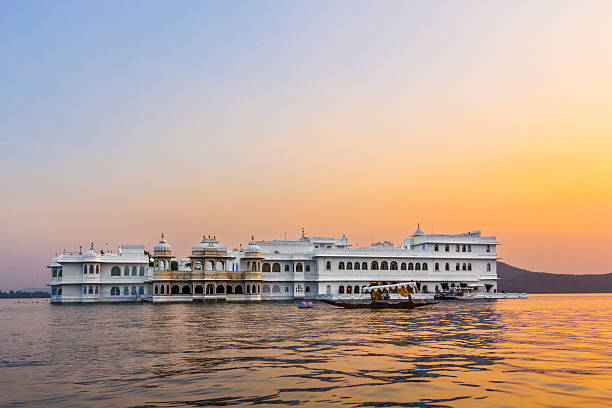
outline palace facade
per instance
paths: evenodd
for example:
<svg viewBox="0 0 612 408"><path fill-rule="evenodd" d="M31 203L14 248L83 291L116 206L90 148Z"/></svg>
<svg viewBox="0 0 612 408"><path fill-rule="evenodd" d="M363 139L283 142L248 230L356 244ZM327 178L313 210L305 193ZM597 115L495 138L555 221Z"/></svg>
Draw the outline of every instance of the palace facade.
<svg viewBox="0 0 612 408"><path fill-rule="evenodd" d="M171 248L163 234L150 255L143 245L122 245L117 253L97 251L92 243L90 249L85 252L65 252L53 259L48 267L51 272L51 301L55 303L139 301L164 302L217 301L247 301L359 297L364 287L375 284L415 281L426 294L454 287L471 287L477 291L497 293L496 250L498 243L494 236L484 236L478 231L452 235L442 234L425 234L419 228L399 247L387 241L353 249L346 238L307 237L304 233L296 240L251 241L243 248L230 251L213 236L205 236L191 248L191 257L180 259L173 257Z"/></svg>

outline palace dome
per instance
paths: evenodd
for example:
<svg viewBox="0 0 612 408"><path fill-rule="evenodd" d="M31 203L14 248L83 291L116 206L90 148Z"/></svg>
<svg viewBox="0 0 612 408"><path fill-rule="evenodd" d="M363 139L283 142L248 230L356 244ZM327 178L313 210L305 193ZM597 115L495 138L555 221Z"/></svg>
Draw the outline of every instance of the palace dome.
<svg viewBox="0 0 612 408"><path fill-rule="evenodd" d="M86 257L97 257L98 255L98 254L95 250L92 241L90 249L85 252L84 255Z"/></svg>
<svg viewBox="0 0 612 408"><path fill-rule="evenodd" d="M159 256L170 255L171 251L171 247L170 246L167 242L164 237L164 235L162 232L160 241L154 246L154 256Z"/></svg>
<svg viewBox="0 0 612 408"><path fill-rule="evenodd" d="M216 252L227 252L227 247L217 241L215 237L211 238L210 237L203 236L203 239L192 247L192 256L204 255L205 253Z"/></svg>
<svg viewBox="0 0 612 408"><path fill-rule="evenodd" d="M418 228L414 231L413 236L423 236L424 234L422 230L420 228L420 224L418 224L417 227Z"/></svg>
<svg viewBox="0 0 612 408"><path fill-rule="evenodd" d="M254 238L252 235L251 240L244 250L245 255L247 254L251 254L254 256L260 256L261 252L261 248L255 243Z"/></svg>

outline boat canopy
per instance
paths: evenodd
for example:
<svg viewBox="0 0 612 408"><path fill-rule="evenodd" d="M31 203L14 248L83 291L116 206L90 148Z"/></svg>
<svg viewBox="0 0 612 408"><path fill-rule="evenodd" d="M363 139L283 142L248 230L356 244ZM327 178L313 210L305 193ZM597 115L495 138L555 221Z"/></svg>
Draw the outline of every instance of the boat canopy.
<svg viewBox="0 0 612 408"><path fill-rule="evenodd" d="M467 285L470 287L485 287L485 285L484 284L476 283L474 283L472 284Z"/></svg>
<svg viewBox="0 0 612 408"><path fill-rule="evenodd" d="M394 289L398 289L402 288L409 289L407 288L415 289L416 286L414 282L406 282L404 283L393 284L387 285L369 286L362 289L362 292L367 293L369 293L373 291Z"/></svg>

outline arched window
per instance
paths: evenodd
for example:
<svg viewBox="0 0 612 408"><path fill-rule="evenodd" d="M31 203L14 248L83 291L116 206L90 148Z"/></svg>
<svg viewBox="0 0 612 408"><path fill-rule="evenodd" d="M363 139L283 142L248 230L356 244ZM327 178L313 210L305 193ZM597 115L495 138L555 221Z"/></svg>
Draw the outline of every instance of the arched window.
<svg viewBox="0 0 612 408"><path fill-rule="evenodd" d="M405 262L402 262L401 265L401 270L406 270L407 267Z"/></svg>
<svg viewBox="0 0 612 408"><path fill-rule="evenodd" d="M360 264L359 262L355 262L354 265L354 269L356 270L360 270Z"/></svg>
<svg viewBox="0 0 612 408"><path fill-rule="evenodd" d="M137 268L138 267L134 266L132 268L132 276L136 276L137 274Z"/></svg>
<svg viewBox="0 0 612 408"><path fill-rule="evenodd" d="M216 264L216 270L223 271L225 270L225 266L223 262L219 261Z"/></svg>
<svg viewBox="0 0 612 408"><path fill-rule="evenodd" d="M262 270L262 272L271 272L271 268L269 263L263 263Z"/></svg>
<svg viewBox="0 0 612 408"><path fill-rule="evenodd" d="M379 269L378 264L378 262L376 261L372 261L371 266L371 270L377 270Z"/></svg>
<svg viewBox="0 0 612 408"><path fill-rule="evenodd" d="M226 294L230 294L234 293L232 291L232 286L230 285L226 285Z"/></svg>
<svg viewBox="0 0 612 408"><path fill-rule="evenodd" d="M237 294L242 294L243 292L242 285L237 285L235 288L235 289L234 293Z"/></svg>
<svg viewBox="0 0 612 408"><path fill-rule="evenodd" d="M423 286L423 291L424 293L428 293L428 286L426 285Z"/></svg>
<svg viewBox="0 0 612 408"><path fill-rule="evenodd" d="M450 270L449 265L449 263L446 263L445 266L445 270L448 271Z"/></svg>
<svg viewBox="0 0 612 408"><path fill-rule="evenodd" d="M344 294L344 286L342 285L340 285L338 291L339 294Z"/></svg>
<svg viewBox="0 0 612 408"><path fill-rule="evenodd" d="M420 270L421 268L420 263L416 263L415 266L415 270Z"/></svg>
<svg viewBox="0 0 612 408"><path fill-rule="evenodd" d="M303 272L303 267L302 263L297 263L296 268L296 272Z"/></svg>
<svg viewBox="0 0 612 408"><path fill-rule="evenodd" d="M362 270L368 270L368 266L367 262L362 262Z"/></svg>
<svg viewBox="0 0 612 408"><path fill-rule="evenodd" d="M439 271L439 263L436 262L434 266L434 269L437 271Z"/></svg>
<svg viewBox="0 0 612 408"><path fill-rule="evenodd" d="M284 267L285 272L289 272L290 270L288 263L286 266L285 264L285 269Z"/></svg>
<svg viewBox="0 0 612 408"><path fill-rule="evenodd" d="M224 285L217 285L216 289L216 293L219 294L223 294L225 293L225 289Z"/></svg>
<svg viewBox="0 0 612 408"><path fill-rule="evenodd" d="M468 271L471 271L472 269L471 263L468 263Z"/></svg>
<svg viewBox="0 0 612 408"><path fill-rule="evenodd" d="M160 292L163 296L165 293L165 286L163 285L162 284L160 288Z"/></svg>
<svg viewBox="0 0 612 408"><path fill-rule="evenodd" d="M180 292L179 286L177 285L172 285L170 294L179 294Z"/></svg>
<svg viewBox="0 0 612 408"><path fill-rule="evenodd" d="M274 263L272 266L272 272L280 272L281 268L280 270L280 264L278 263ZM264 263L264 267L265 269L265 265Z"/></svg>
<svg viewBox="0 0 612 408"><path fill-rule="evenodd" d="M414 270L414 265L411 261L408 265L408 270Z"/></svg>
<svg viewBox="0 0 612 408"><path fill-rule="evenodd" d="M359 294L360 292L360 287L357 285L355 285L354 288L354 292L355 294Z"/></svg>
<svg viewBox="0 0 612 408"><path fill-rule="evenodd" d="M258 262L254 262L256 261L252 262L252 270L253 272L258 270Z"/></svg>
<svg viewBox="0 0 612 408"><path fill-rule="evenodd" d="M427 263L423 263L422 266L422 270L428 270L428 265Z"/></svg>
<svg viewBox="0 0 612 408"><path fill-rule="evenodd" d="M145 271L144 266L140 266L139 273L140 276L144 276Z"/></svg>
<svg viewBox="0 0 612 408"><path fill-rule="evenodd" d="M439 251L439 247L438 244L434 244L434 251L437 251L435 252Z"/></svg>
<svg viewBox="0 0 612 408"><path fill-rule="evenodd" d="M289 291L289 287L285 287L284 290L285 288L285 293L288 293Z"/></svg>
<svg viewBox="0 0 612 408"><path fill-rule="evenodd" d="M214 261L206 261L205 263L205 267L207 271L210 271L214 269Z"/></svg>
<svg viewBox="0 0 612 408"><path fill-rule="evenodd" d="M154 294L157 295L159 294L159 289L157 285L155 285L154 290Z"/></svg>
<svg viewBox="0 0 612 408"><path fill-rule="evenodd" d="M311 292L310 291L310 287L308 286L306 286L305 291L307 293Z"/></svg>
<svg viewBox="0 0 612 408"><path fill-rule="evenodd" d="M486 252L490 252L490 245L487 245L486 248Z"/></svg>
<svg viewBox="0 0 612 408"><path fill-rule="evenodd" d="M87 286L83 286L83 294L87 294Z"/></svg>
<svg viewBox="0 0 612 408"><path fill-rule="evenodd" d="M182 288L182 289L181 293L184 294L191 294L191 289L189 285L184 285Z"/></svg>
<svg viewBox="0 0 612 408"><path fill-rule="evenodd" d="M460 264L458 263L456 263L456 271L459 271L460 269Z"/></svg>
<svg viewBox="0 0 612 408"><path fill-rule="evenodd" d="M139 295L141 296L145 294L145 291L143 286L140 286L139 289Z"/></svg>
<svg viewBox="0 0 612 408"><path fill-rule="evenodd" d="M331 287L332 286L328 285L326 287L326 292L329 296L331 293Z"/></svg>
<svg viewBox="0 0 612 408"><path fill-rule="evenodd" d="M381 270L388 270L388 265L387 261L382 261L381 264Z"/></svg>
<svg viewBox="0 0 612 408"><path fill-rule="evenodd" d="M466 252L466 245L462 245L462 252Z"/></svg>
<svg viewBox="0 0 612 408"><path fill-rule="evenodd" d="M280 293L280 287L277 285L273 285L272 290L273 293Z"/></svg>
<svg viewBox="0 0 612 408"><path fill-rule="evenodd" d="M306 272L310 272L311 268L310 270L310 264L306 264L305 269Z"/></svg>
<svg viewBox="0 0 612 408"><path fill-rule="evenodd" d="M340 270L344 270L345 269L345 265L343 261L342 261L340 262L339 263L338 269Z"/></svg>
<svg viewBox="0 0 612 408"><path fill-rule="evenodd" d="M352 262L347 262L346 268L347 270L351 270L353 269L353 265Z"/></svg>
<svg viewBox="0 0 612 408"><path fill-rule="evenodd" d="M246 293L249 294L250 294L250 285L246 285Z"/></svg>
<svg viewBox="0 0 612 408"><path fill-rule="evenodd" d="M346 289L346 293L348 294L352 294L352 286L348 285Z"/></svg>
<svg viewBox="0 0 612 408"><path fill-rule="evenodd" d="M135 286L131 288L131 296L136 296L137 294L137 290Z"/></svg>
<svg viewBox="0 0 612 408"><path fill-rule="evenodd" d="M98 265L96 265L95 272L97 274L101 273L100 272L100 266Z"/></svg>
<svg viewBox="0 0 612 408"><path fill-rule="evenodd" d="M270 293L270 287L267 285L263 285L263 292L266 293Z"/></svg>
<svg viewBox="0 0 612 408"><path fill-rule="evenodd" d="M460 246L458 245L456 245L456 252L459 252L460 250Z"/></svg>
<svg viewBox="0 0 612 408"><path fill-rule="evenodd" d="M331 263L332 262L328 261L326 263L326 270L330 270L331 268Z"/></svg>
<svg viewBox="0 0 612 408"><path fill-rule="evenodd" d="M89 272L90 274L94 274L94 267L93 265L89 265Z"/></svg>
<svg viewBox="0 0 612 408"><path fill-rule="evenodd" d="M119 267L115 266L111 269L111 276L119 276L121 275L121 271Z"/></svg>
<svg viewBox="0 0 612 408"><path fill-rule="evenodd" d="M129 296L130 292L128 287L126 287L128 286L124 287L124 291L123 292L124 296Z"/></svg>
<svg viewBox="0 0 612 408"><path fill-rule="evenodd" d="M87 265L83 265L83 274L87 274Z"/></svg>
<svg viewBox="0 0 612 408"><path fill-rule="evenodd" d="M111 288L111 296L120 296L121 293L119 287L114 286L114 287Z"/></svg>
<svg viewBox="0 0 612 408"><path fill-rule="evenodd" d="M445 251L448 252L449 252L449 244L445 244Z"/></svg>
<svg viewBox="0 0 612 408"><path fill-rule="evenodd" d="M213 284L208 284L206 287L206 293L207 295L211 295L215 293L215 289Z"/></svg>
<svg viewBox="0 0 612 408"><path fill-rule="evenodd" d="M468 252L471 252L471 244L468 244L467 249Z"/></svg>
<svg viewBox="0 0 612 408"><path fill-rule="evenodd" d="M124 276L129 276L129 266L125 266L124 269Z"/></svg>
<svg viewBox="0 0 612 408"><path fill-rule="evenodd" d="M88 292L89 294L93 294L93 286L90 286Z"/></svg>
<svg viewBox="0 0 612 408"><path fill-rule="evenodd" d="M256 289L255 285L252 285L252 288L251 293L254 294L256 293Z"/></svg>
<svg viewBox="0 0 612 408"><path fill-rule="evenodd" d="M398 270L398 266L396 261L392 261L390 264L390 269L393 270Z"/></svg>
<svg viewBox="0 0 612 408"><path fill-rule="evenodd" d="M94 293L96 294L100 293L98 291L98 286L96 286L95 289Z"/></svg>
<svg viewBox="0 0 612 408"><path fill-rule="evenodd" d="M466 271L464 270L468 269L466 267L466 263L463 263L462 266L462 270Z"/></svg>
<svg viewBox="0 0 612 408"><path fill-rule="evenodd" d="M487 269L487 271L491 271L491 264L489 263L487 263L486 271Z"/></svg>

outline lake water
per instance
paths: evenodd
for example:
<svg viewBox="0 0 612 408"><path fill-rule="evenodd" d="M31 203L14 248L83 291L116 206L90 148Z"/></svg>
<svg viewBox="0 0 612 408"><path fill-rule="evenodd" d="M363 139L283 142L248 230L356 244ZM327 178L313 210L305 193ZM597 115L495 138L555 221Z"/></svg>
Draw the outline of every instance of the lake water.
<svg viewBox="0 0 612 408"><path fill-rule="evenodd" d="M344 310L317 303L314 309L299 310L296 303L215 304L170 304L50 305L46 300L0 300L0 406L243 406L258 405L262 406L429 407L518 406L543 407L612 406L612 295L531 295L528 299L468 302L453 301L411 311Z"/></svg>

